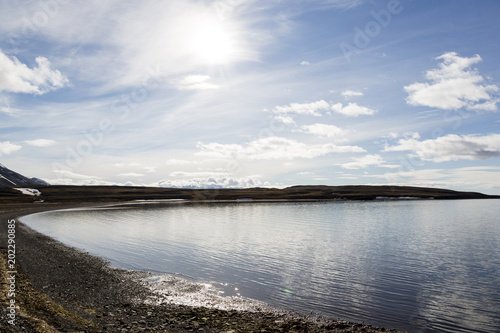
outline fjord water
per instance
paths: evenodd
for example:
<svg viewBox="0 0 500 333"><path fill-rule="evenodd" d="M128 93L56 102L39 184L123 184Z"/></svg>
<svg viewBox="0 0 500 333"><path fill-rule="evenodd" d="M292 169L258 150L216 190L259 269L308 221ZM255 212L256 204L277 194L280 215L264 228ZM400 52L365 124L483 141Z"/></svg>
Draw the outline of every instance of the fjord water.
<svg viewBox="0 0 500 333"><path fill-rule="evenodd" d="M46 212L21 218L22 222L65 243L109 260L113 266L136 270L146 270L159 274L172 274L197 281L225 287L225 291L260 300L271 305L307 314L311 313L415 332L500 332L500 200L405 200L401 201L287 203L140 203L133 205Z"/></svg>

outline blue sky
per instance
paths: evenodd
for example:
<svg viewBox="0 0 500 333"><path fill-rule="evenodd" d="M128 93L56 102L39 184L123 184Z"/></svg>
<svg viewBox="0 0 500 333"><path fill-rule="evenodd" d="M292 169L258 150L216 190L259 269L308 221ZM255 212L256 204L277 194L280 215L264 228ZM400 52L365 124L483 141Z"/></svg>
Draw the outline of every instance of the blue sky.
<svg viewBox="0 0 500 333"><path fill-rule="evenodd" d="M387 184L441 187L500 194L500 67L500 45L498 41L500 1L321 0L113 1L72 1L62 0L14 1L0 0L0 163L23 174L42 178L53 184L117 184L159 186L225 187L282 186L301 184Z"/></svg>

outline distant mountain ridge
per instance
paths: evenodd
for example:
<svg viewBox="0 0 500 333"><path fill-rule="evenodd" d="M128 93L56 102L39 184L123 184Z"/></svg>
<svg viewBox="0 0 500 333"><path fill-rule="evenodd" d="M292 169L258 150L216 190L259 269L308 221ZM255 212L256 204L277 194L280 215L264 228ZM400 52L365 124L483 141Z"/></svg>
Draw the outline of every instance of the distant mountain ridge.
<svg viewBox="0 0 500 333"><path fill-rule="evenodd" d="M40 179L36 178L29 178L22 175L5 167L4 165L0 164L0 186L21 186L19 187L28 186L46 186L50 184Z"/></svg>

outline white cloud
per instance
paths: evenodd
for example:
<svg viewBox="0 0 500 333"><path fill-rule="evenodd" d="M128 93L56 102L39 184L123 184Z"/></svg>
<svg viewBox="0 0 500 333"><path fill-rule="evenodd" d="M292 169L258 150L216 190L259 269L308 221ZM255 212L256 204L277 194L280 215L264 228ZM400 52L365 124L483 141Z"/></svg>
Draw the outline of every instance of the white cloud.
<svg viewBox="0 0 500 333"><path fill-rule="evenodd" d="M100 177L85 175L76 173L69 170L56 169L58 170L53 170L53 172L58 174L62 177L65 177L66 179L79 180L96 180L100 179Z"/></svg>
<svg viewBox="0 0 500 333"><path fill-rule="evenodd" d="M271 111L274 113L280 115L286 115L292 113L304 115L318 116L322 116L322 113L329 113L330 110L348 116L353 117L357 117L361 115L372 115L376 113L376 110L361 106L356 103L350 103L344 107L342 103L338 103L330 106L330 104L324 100L320 100L315 102L309 103L292 103L288 105L282 106L277 106Z"/></svg>
<svg viewBox="0 0 500 333"><path fill-rule="evenodd" d="M47 178L43 178L50 184L55 185L75 185L96 186L101 185L106 186L121 185L125 185L125 184L107 181L102 179L101 177L93 176L89 175L79 174L69 170L60 169L56 169L52 171L57 174L58 178L51 179Z"/></svg>
<svg viewBox="0 0 500 333"><path fill-rule="evenodd" d="M276 106L273 110L274 113L281 114L295 113L297 114L317 116L321 116L321 113L318 111L326 111L329 109L329 105L325 100L320 100L315 102L309 103L292 103L286 106Z"/></svg>
<svg viewBox="0 0 500 333"><path fill-rule="evenodd" d="M317 124L307 125L301 126L301 132L315 135L328 137L332 138L336 138L347 135L349 131L338 127L334 125L330 125L326 124L316 123Z"/></svg>
<svg viewBox="0 0 500 333"><path fill-rule="evenodd" d="M500 134L494 134L482 136L474 135L466 135L462 136L450 134L445 136L434 139L420 141L416 138L400 139L398 145L386 147L384 151L388 152L393 151L412 151L414 156L426 161L441 162L455 160L482 160L490 158L500 157Z"/></svg>
<svg viewBox="0 0 500 333"><path fill-rule="evenodd" d="M165 179L150 185L153 186L179 188L244 188L260 186L268 186L270 183L263 183L260 179L262 175L250 175L243 177L236 177L227 170L221 169L214 170L188 171L176 171L169 174L170 179Z"/></svg>
<svg viewBox="0 0 500 333"><path fill-rule="evenodd" d="M193 172L175 171L177 172L173 172L168 176L173 177L183 177L194 178L211 177L215 177L228 176L228 172L219 172L205 171Z"/></svg>
<svg viewBox="0 0 500 333"><path fill-rule="evenodd" d="M331 106L331 110L338 113L351 117L357 117L361 115L372 115L376 113L378 111L362 106L361 106L356 103L349 103L346 107L345 105L344 107L342 103L338 103Z"/></svg>
<svg viewBox="0 0 500 333"><path fill-rule="evenodd" d="M196 162L184 160L178 159L170 159L166 161L166 165L182 165L195 164Z"/></svg>
<svg viewBox="0 0 500 333"><path fill-rule="evenodd" d="M341 164L342 168L349 169L363 169L371 166L375 166L389 168L398 168L400 165L388 165L384 160L381 156L376 154L368 155L352 159L355 161Z"/></svg>
<svg viewBox="0 0 500 333"><path fill-rule="evenodd" d="M214 189L223 188L243 188L258 187L269 186L269 183L263 183L258 179L254 177L245 177L241 178L227 177L219 177L215 176L213 177L196 178L177 180L169 180L171 179L163 180L150 185L153 186L171 188L193 188L197 189L210 188ZM210 193L207 193L206 196L210 196Z"/></svg>
<svg viewBox="0 0 500 333"><path fill-rule="evenodd" d="M0 107L0 112L2 112L6 114L11 116L15 115L16 111L18 111L20 110L16 110L9 107Z"/></svg>
<svg viewBox="0 0 500 333"><path fill-rule="evenodd" d="M341 93L341 94L343 97L347 99L353 97L357 97L365 95L360 91L348 90L346 90Z"/></svg>
<svg viewBox="0 0 500 333"><path fill-rule="evenodd" d="M56 178L54 179L46 179L47 182L52 185L64 185L87 186L126 186L130 184L125 184L107 181L96 178L97 179L88 179L84 180L67 178Z"/></svg>
<svg viewBox="0 0 500 333"><path fill-rule="evenodd" d="M139 169L143 170L143 172L152 173L156 172L157 167L155 166L144 166L140 163L134 162L130 162L128 163L116 163L112 164L116 167L121 168L131 168L136 170ZM135 172L132 172L128 173L122 173L117 176L126 177L140 177L144 176L144 174Z"/></svg>
<svg viewBox="0 0 500 333"><path fill-rule="evenodd" d="M302 61L300 64L300 65L305 66L311 65L310 64L310 62L306 61Z"/></svg>
<svg viewBox="0 0 500 333"><path fill-rule="evenodd" d="M218 86L207 82L209 79L210 81L210 76L204 75L189 75L180 80L178 85L178 89L185 90L202 90L215 89L219 88Z"/></svg>
<svg viewBox="0 0 500 333"><path fill-rule="evenodd" d="M389 139L395 139L403 137L403 138L407 138L420 139L421 137L419 133L417 132L410 131L402 133L396 132L390 132L386 135L382 137L384 138Z"/></svg>
<svg viewBox="0 0 500 333"><path fill-rule="evenodd" d="M434 107L447 110L465 108L473 110L482 110L493 111L497 110L497 106L498 98L492 94L500 90L497 85L483 85L484 78L480 75L476 69L470 69L471 65L481 62L483 60L478 54L471 58L461 57L455 52L448 52L436 58L436 60L442 60L437 69L427 71L425 77L431 83L414 83L404 88L409 95L406 100L408 104L416 106L425 106Z"/></svg>
<svg viewBox="0 0 500 333"><path fill-rule="evenodd" d="M129 163L115 163L114 166L122 168L127 167L139 167L142 165L139 163L135 162L131 162Z"/></svg>
<svg viewBox="0 0 500 333"><path fill-rule="evenodd" d="M18 108L15 108L11 106L11 100L9 96L7 95L0 95L0 104L2 104L5 106L0 106L0 112L2 112L10 116L17 116L22 110Z"/></svg>
<svg viewBox="0 0 500 333"><path fill-rule="evenodd" d="M52 70L50 62L45 57L37 57L35 60L38 66L31 69L26 65L22 63L15 57L9 57L0 50L0 92L3 91L15 93L43 94L51 90L61 88L69 84L69 80L57 70Z"/></svg>
<svg viewBox="0 0 500 333"><path fill-rule="evenodd" d="M22 148L22 146L10 143L9 141L4 141L6 142L0 142L0 156L5 155L7 155Z"/></svg>
<svg viewBox="0 0 500 333"><path fill-rule="evenodd" d="M56 143L54 140L42 139L37 139L35 140L29 140L24 142L27 143L27 144L38 147L47 147L55 144Z"/></svg>
<svg viewBox="0 0 500 333"><path fill-rule="evenodd" d="M117 176L124 177L134 177L132 178L142 177L145 175L143 174L136 173L130 172L132 173L122 173Z"/></svg>
<svg viewBox="0 0 500 333"><path fill-rule="evenodd" d="M331 143L323 144L315 144L311 145L295 141L295 140L278 137L269 137L249 142L244 145L235 144L203 143L198 143L198 147L202 151L195 154L203 156L208 156L218 158L238 158L248 160L263 160L286 159L304 158L309 159L327 155L331 153L354 152L364 152L365 150L357 146L339 146Z"/></svg>
<svg viewBox="0 0 500 333"><path fill-rule="evenodd" d="M87 186L94 185L123 185L104 180L100 177L81 174L76 173L69 170L57 169L52 171L57 174L58 178L51 179L47 178L43 178L50 184L55 185L89 185Z"/></svg>
<svg viewBox="0 0 500 333"><path fill-rule="evenodd" d="M137 2L112 0L106 1L89 0L84 3L76 1L52 1L48 5L44 2L23 1L24 5L17 2L2 2L2 10L0 14L0 31L13 46L22 49L29 48L31 41L40 39L46 42L53 42L59 52L59 59L67 69L73 71L72 75L80 80L94 83L95 89L108 91L118 88L140 86L147 74L147 66L157 66L171 77L186 74L194 68L205 68L214 64L210 60L223 61L225 65L235 63L259 60L259 49L274 40L275 36L260 26L259 22L267 20L269 16L262 7L253 9L250 16L247 9L254 1L236 1L220 6L220 1L212 1L203 4L196 1L175 0L167 1L145 0ZM32 21L33 17L47 19L43 22Z"/></svg>
<svg viewBox="0 0 500 333"><path fill-rule="evenodd" d="M372 175L366 176L383 179L388 183L395 185L418 186L460 189L478 191L482 189L488 190L500 187L500 167L486 166L477 166L475 167L467 167L451 169L430 169L403 171L387 173L379 175Z"/></svg>
<svg viewBox="0 0 500 333"><path fill-rule="evenodd" d="M294 125L296 124L294 119L291 117L283 115L278 115L274 117L275 120L282 123L286 125Z"/></svg>
<svg viewBox="0 0 500 333"><path fill-rule="evenodd" d="M364 0L312 0L311 3L316 3L319 7L321 9L332 8L345 10L354 8L364 3L366 1Z"/></svg>

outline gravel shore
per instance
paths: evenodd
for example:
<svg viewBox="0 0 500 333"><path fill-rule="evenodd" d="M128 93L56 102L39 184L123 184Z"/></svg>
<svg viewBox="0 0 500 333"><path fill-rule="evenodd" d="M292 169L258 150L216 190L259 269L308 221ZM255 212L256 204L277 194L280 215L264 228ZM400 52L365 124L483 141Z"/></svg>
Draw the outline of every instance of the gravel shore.
<svg viewBox="0 0 500 333"><path fill-rule="evenodd" d="M387 330L366 325L325 319L302 317L283 312L260 312L226 311L210 308L182 306L173 304L163 305L149 305L144 301L152 296L151 291L138 281L136 273L110 267L108 263L99 258L66 246L55 240L39 233L18 222L18 217L39 211L69 207L78 205L28 205L18 205L0 206L0 241L2 280L0 331L5 332L378 332ZM12 219L16 219L16 231L15 235L17 272L15 276L16 297L16 316L14 325L9 324L7 291L9 287L7 271L12 271L7 266L7 222Z"/></svg>

